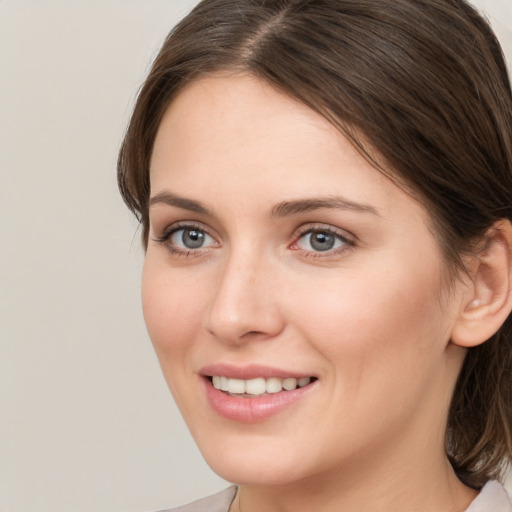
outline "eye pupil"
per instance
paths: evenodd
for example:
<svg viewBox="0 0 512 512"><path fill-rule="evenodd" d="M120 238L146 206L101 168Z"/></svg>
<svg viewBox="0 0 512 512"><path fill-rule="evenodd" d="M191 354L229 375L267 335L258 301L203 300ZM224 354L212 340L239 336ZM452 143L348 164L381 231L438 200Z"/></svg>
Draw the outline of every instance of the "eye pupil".
<svg viewBox="0 0 512 512"><path fill-rule="evenodd" d="M323 232L315 232L311 234L310 244L312 248L318 251L326 251L332 249L335 243L335 237L329 233Z"/></svg>
<svg viewBox="0 0 512 512"><path fill-rule="evenodd" d="M203 232L195 229L184 229L182 236L182 241L184 245L188 248L193 249L201 247L203 245L205 236Z"/></svg>

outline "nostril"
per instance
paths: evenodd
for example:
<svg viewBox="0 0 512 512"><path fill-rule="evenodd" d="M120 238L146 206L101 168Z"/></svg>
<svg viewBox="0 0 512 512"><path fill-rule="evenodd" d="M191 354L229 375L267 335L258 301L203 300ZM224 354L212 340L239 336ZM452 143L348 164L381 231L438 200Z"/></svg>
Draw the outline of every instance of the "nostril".
<svg viewBox="0 0 512 512"><path fill-rule="evenodd" d="M255 337L259 335L260 335L264 334L260 331L251 330L242 335L242 337Z"/></svg>

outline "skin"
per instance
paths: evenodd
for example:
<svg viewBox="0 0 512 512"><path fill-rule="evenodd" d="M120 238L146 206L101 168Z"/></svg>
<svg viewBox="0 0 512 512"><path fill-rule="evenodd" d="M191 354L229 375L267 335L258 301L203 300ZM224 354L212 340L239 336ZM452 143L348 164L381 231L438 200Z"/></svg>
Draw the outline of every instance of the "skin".
<svg viewBox="0 0 512 512"><path fill-rule="evenodd" d="M150 208L150 234L143 274L143 306L146 323L168 385L205 459L220 476L241 485L242 511L463 511L476 494L461 484L453 473L444 453L444 432L449 402L466 350L449 341L467 297L468 282L460 278L448 289L442 255L429 227L429 216L422 206L373 168L327 120L256 78L242 75L215 75L199 79L183 90L166 111L157 135L151 162L151 197L173 194L171 201L155 201ZM245 424L218 416L206 400L201 367L216 363L271 366L319 378L298 403L264 421ZM168 231L191 227L204 233L204 246L189 250L181 243L182 230L162 241ZM343 197L345 207L281 208L285 202ZM336 244L332 250L315 251L307 231L335 232ZM195 202L175 201L175 196Z"/></svg>

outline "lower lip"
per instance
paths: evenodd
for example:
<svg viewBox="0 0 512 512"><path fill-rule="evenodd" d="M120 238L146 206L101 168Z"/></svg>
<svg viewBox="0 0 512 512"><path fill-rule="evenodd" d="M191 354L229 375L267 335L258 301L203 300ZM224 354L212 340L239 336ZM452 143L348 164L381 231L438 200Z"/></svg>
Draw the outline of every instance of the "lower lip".
<svg viewBox="0 0 512 512"><path fill-rule="evenodd" d="M225 418L243 423L255 423L260 422L280 413L306 396L315 386L316 381L305 386L294 390L265 395L257 397L249 397L233 396L226 393L215 388L209 379L205 378L206 395L209 403L214 411L221 416Z"/></svg>

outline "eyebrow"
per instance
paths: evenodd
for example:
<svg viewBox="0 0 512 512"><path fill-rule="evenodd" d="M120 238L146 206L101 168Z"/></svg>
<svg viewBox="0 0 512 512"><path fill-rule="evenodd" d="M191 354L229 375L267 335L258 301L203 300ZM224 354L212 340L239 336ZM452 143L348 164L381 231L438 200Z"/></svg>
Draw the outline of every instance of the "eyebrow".
<svg viewBox="0 0 512 512"><path fill-rule="evenodd" d="M177 207L183 209L206 215L211 214L210 210L200 202L190 199L178 196L170 192L165 191L158 194L150 199L149 207L153 206L157 204L164 204Z"/></svg>
<svg viewBox="0 0 512 512"><path fill-rule="evenodd" d="M301 199L281 202L273 207L270 212L270 216L274 218L279 217L284 217L316 210L321 209L338 209L369 213L380 216L377 210L372 206L366 204L354 202L339 196L328 196L330 197ZM198 201L182 197L167 191L163 191L150 199L150 207L157 204L164 204L206 215L212 215L211 211L204 205Z"/></svg>
<svg viewBox="0 0 512 512"><path fill-rule="evenodd" d="M271 217L283 217L306 212L313 211L319 209L334 209L351 210L365 213L369 213L380 216L377 210L372 206L365 204L354 202L342 197L336 196L331 196L323 198L302 199L282 202L272 208L271 213Z"/></svg>

